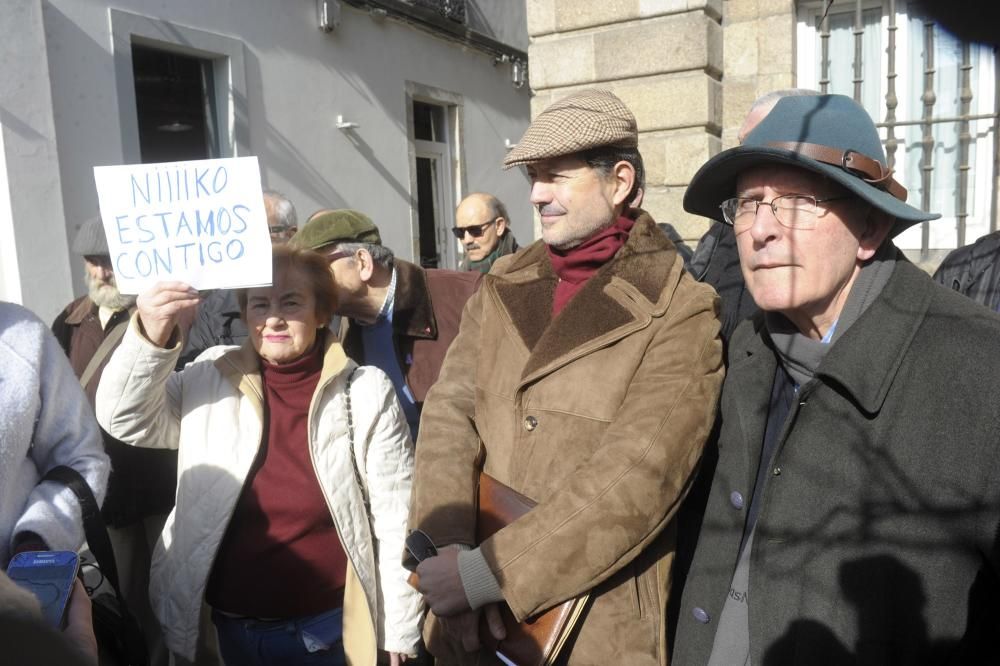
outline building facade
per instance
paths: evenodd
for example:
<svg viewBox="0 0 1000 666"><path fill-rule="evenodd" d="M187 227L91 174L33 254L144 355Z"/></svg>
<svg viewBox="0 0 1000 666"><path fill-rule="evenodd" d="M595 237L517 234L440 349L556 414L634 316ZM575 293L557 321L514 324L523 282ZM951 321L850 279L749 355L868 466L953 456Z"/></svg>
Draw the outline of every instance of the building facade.
<svg viewBox="0 0 1000 666"><path fill-rule="evenodd" d="M382 229L384 242L400 256L430 266L455 267L461 251L450 231L455 204L470 191L491 191L507 203L517 235L531 237L531 212L524 173L499 169L508 145L518 140L529 122L530 89L524 84L527 41L524 4L479 0L221 0L217 2L134 0L9 0L0 14L0 40L4 63L0 89L0 299L23 303L48 320L83 287L81 260L67 249L81 221L98 214L93 166L251 155L259 157L263 186L284 192L296 205L301 221L318 208L356 208L369 214Z"/></svg>
<svg viewBox="0 0 1000 666"><path fill-rule="evenodd" d="M942 219L914 227L897 238L897 244L915 261L931 270L949 250L997 229L997 141L998 97L996 56L992 48L960 41L923 16L917 3L904 0L728 0L527 0L533 114L557 97L579 88L598 85L614 90L635 111L640 131L640 147L646 161L648 190L644 206L660 221L672 223L685 239L696 241L709 222L686 214L681 205L684 189L698 167L717 152L736 144L736 133L754 99L771 90L799 87L850 95L863 104L879 125L892 168L909 191L909 202L943 215Z"/></svg>

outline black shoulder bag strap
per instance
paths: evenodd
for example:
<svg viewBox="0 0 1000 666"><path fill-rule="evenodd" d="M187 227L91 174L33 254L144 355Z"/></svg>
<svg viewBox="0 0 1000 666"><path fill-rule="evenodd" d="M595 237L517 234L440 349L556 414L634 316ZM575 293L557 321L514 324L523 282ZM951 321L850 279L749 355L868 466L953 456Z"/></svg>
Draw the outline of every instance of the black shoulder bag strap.
<svg viewBox="0 0 1000 666"><path fill-rule="evenodd" d="M68 487L77 497L81 508L82 520L87 544L95 557L102 572L114 589L120 603L125 607L125 600L121 597L116 561L107 530L97 502L90 487L80 473L68 466L56 466L47 472L42 481L56 481Z"/></svg>
<svg viewBox="0 0 1000 666"><path fill-rule="evenodd" d="M58 482L63 484L75 494L80 504L83 527L87 543L96 560L102 574L112 586L118 604L126 635L119 636L128 651L131 664L135 665L148 663L144 637L121 592L118 575L117 564L107 529L98 504L89 485L79 472L70 467L60 465L49 470L41 480Z"/></svg>

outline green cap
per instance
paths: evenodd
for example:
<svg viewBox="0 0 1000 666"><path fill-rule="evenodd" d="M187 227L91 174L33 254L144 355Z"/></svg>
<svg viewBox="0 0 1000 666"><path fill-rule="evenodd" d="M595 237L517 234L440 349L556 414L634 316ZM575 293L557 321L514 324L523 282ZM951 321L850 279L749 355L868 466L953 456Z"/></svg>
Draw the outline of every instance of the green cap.
<svg viewBox="0 0 1000 666"><path fill-rule="evenodd" d="M355 210L343 209L321 211L313 215L296 233L290 240L289 245L312 250L336 243L350 243L359 242L382 245L379 230L369 217Z"/></svg>

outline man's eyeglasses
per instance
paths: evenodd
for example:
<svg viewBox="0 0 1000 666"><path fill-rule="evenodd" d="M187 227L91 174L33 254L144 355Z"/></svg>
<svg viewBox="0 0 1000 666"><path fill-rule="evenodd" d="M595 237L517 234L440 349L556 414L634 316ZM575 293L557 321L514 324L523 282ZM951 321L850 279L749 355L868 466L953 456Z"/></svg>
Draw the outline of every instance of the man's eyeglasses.
<svg viewBox="0 0 1000 666"><path fill-rule="evenodd" d="M462 240L467 232L474 238L478 238L482 236L490 225L496 223L499 218L497 218L479 225L473 225L461 227L459 226L452 227L452 231L458 240Z"/></svg>
<svg viewBox="0 0 1000 666"><path fill-rule="evenodd" d="M773 198L770 202L748 198L735 197L723 201L720 207L725 222L733 227L738 233L748 229L753 225L760 206L769 206L780 225L792 229L811 229L815 227L818 211L818 204L834 201L852 199L850 195L823 198L819 199L808 195L789 194Z"/></svg>
<svg viewBox="0 0 1000 666"><path fill-rule="evenodd" d="M341 250L326 253L327 262L331 264L336 261L340 259L350 257L354 255L354 252L345 251Z"/></svg>

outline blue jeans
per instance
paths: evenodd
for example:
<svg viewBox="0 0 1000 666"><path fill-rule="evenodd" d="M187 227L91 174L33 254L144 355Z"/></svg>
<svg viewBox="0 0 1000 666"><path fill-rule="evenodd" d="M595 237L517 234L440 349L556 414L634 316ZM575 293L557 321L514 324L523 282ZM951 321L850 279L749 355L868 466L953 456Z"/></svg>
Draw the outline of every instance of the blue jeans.
<svg viewBox="0 0 1000 666"><path fill-rule="evenodd" d="M338 608L315 615L290 620L266 621L249 618L233 618L213 610L212 618L218 632L219 646L223 661L229 666L287 666L308 665L347 666L342 639L342 609Z"/></svg>

